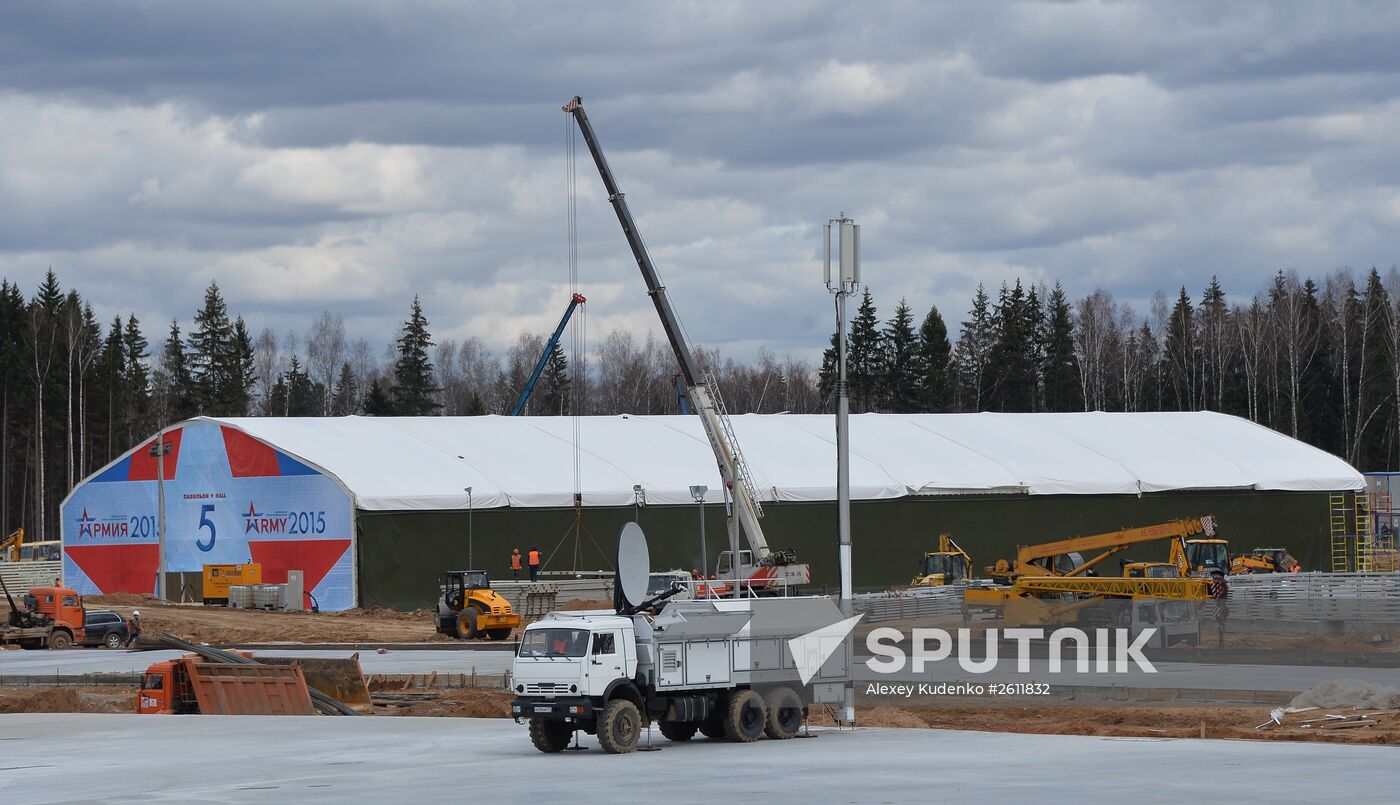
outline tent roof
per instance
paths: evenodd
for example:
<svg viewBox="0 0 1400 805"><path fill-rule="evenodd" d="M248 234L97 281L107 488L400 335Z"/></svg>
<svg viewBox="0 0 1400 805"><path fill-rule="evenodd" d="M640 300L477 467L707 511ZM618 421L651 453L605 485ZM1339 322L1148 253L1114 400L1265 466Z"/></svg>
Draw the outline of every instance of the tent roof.
<svg viewBox="0 0 1400 805"><path fill-rule="evenodd" d="M851 492L854 500L962 493L1127 494L1192 489L1335 491L1364 489L1363 477L1341 459L1247 420L1211 412L1094 414L867 414L851 416ZM568 507L578 487L587 506L632 505L637 484L650 504L691 504L690 485L710 486L707 501L721 500L715 463L697 416L621 416L599 417L219 418L212 421L235 427L333 475L354 494L357 507L366 510L466 508L469 486L474 507ZM748 415L734 416L733 424L763 501L823 501L835 499L834 420L828 415ZM573 448L576 424L580 451Z"/></svg>

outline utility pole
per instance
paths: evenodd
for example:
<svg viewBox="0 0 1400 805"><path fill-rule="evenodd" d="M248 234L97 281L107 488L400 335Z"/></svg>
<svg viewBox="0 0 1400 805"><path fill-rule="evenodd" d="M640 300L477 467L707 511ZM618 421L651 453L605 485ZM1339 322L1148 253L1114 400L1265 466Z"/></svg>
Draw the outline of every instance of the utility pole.
<svg viewBox="0 0 1400 805"><path fill-rule="evenodd" d="M838 329L838 375L836 385L837 491L840 586L840 608L843 618L852 618L852 559L850 517L849 442L848 428L849 400L846 376L847 350L846 298L856 292L860 281L859 262L859 226L843 214L823 226L824 242L824 270L826 287L836 298ZM838 721L854 724L854 684L852 680L853 645L849 634L845 642L847 677L842 708L838 714ZM838 275L832 278L831 232L834 225L838 231Z"/></svg>
<svg viewBox="0 0 1400 805"><path fill-rule="evenodd" d="M468 531L469 553L468 566L473 569L477 569L474 562L473 522L473 502L472 498L473 486L468 486L463 489L467 495L468 509Z"/></svg>
<svg viewBox="0 0 1400 805"><path fill-rule="evenodd" d="M707 555L704 514L704 499L708 489L706 485L693 485L689 487L692 498L698 503L699 519L699 528L702 578L708 578Z"/></svg>

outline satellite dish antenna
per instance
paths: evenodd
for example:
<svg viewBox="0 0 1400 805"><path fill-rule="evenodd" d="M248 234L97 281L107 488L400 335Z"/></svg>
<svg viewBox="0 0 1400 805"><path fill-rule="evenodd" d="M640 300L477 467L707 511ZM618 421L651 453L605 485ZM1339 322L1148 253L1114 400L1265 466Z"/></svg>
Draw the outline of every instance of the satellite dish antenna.
<svg viewBox="0 0 1400 805"><path fill-rule="evenodd" d="M623 601L631 608L637 607L646 601L650 572L649 550L644 532L636 522L627 522L619 534L617 564L617 582Z"/></svg>

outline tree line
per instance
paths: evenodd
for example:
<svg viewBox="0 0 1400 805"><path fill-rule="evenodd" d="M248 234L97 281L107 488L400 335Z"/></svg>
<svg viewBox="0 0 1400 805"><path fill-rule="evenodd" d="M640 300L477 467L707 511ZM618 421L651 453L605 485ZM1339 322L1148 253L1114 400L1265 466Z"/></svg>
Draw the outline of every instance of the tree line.
<svg viewBox="0 0 1400 805"><path fill-rule="evenodd" d="M979 285L954 339L936 305L919 318L905 299L883 323L869 288L864 290L848 331L848 386L853 413L1215 410L1244 417L1339 455L1363 470L1396 469L1400 454L1400 274L1372 269L1361 277L1341 269L1317 281L1282 271L1250 298L1231 302L1214 278L1198 297L1181 287L1173 299L1158 291L1145 316L1102 289L1072 302L1060 285L1009 283L992 295ZM494 354L479 338L435 342L418 297L391 342L379 352L365 339L349 339L342 318L326 310L304 331L252 333L241 316L232 315L216 283L211 283L186 329L173 320L154 346L135 315L97 322L91 304L49 272L31 297L9 280L0 281L0 528L57 538L56 507L73 485L161 427L194 416L476 415L509 413L544 347L544 336L524 333L502 354ZM664 340L615 330L571 357L556 345L524 412L528 415L676 413L680 408L674 361ZM836 338L834 332L820 366L762 349L753 360L739 361L707 347L695 349L732 413L826 413L834 409Z"/></svg>

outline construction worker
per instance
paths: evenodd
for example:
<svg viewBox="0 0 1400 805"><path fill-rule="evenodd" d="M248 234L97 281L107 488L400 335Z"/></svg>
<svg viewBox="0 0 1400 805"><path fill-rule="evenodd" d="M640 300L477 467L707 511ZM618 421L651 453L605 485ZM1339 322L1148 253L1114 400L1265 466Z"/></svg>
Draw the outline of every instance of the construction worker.
<svg viewBox="0 0 1400 805"><path fill-rule="evenodd" d="M518 547L515 547L512 552L510 565L514 579L518 580L519 574L522 567L522 557Z"/></svg>
<svg viewBox="0 0 1400 805"><path fill-rule="evenodd" d="M528 556L528 564L530 576L530 580L534 582L538 580L538 574L541 558L541 553L537 546L530 548Z"/></svg>
<svg viewBox="0 0 1400 805"><path fill-rule="evenodd" d="M132 614L127 623L128 631L128 639L126 645L130 649L136 642L141 633L141 627L139 610L133 610Z"/></svg>
<svg viewBox="0 0 1400 805"><path fill-rule="evenodd" d="M1224 648L1225 623L1228 617L1228 610L1227 601L1229 593L1229 588L1223 571L1216 569L1211 572L1207 587L1208 594L1215 605L1215 614L1217 626L1218 646Z"/></svg>

